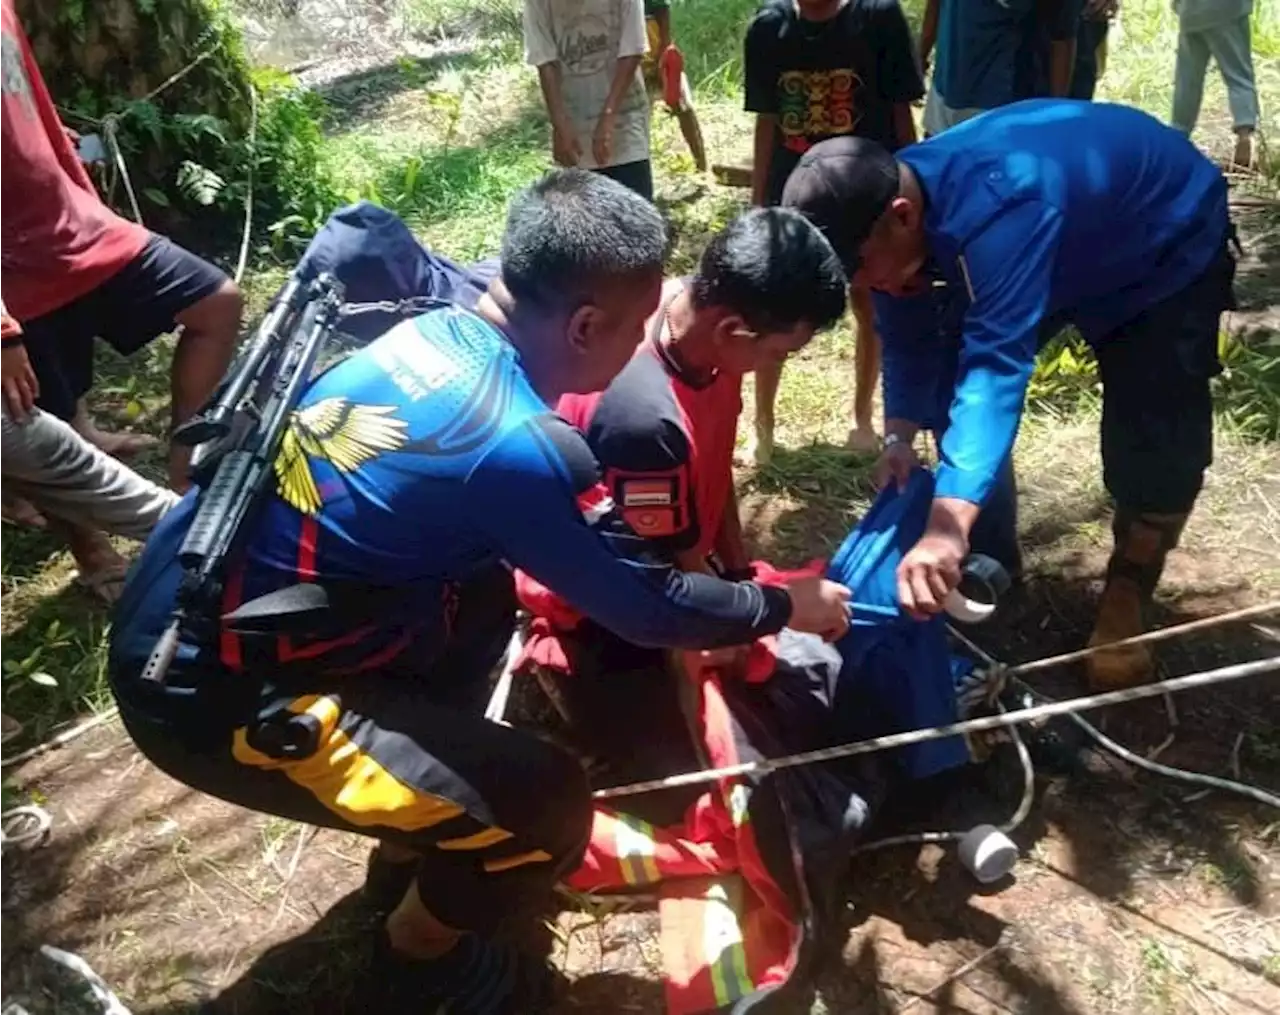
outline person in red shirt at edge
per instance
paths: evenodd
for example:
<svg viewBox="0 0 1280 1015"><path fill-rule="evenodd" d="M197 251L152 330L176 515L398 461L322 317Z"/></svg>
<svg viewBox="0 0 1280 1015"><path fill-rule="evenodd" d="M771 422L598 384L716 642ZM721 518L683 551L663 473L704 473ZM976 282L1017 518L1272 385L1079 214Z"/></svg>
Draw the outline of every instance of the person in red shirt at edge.
<svg viewBox="0 0 1280 1015"><path fill-rule="evenodd" d="M4 408L14 421L24 418L33 404L71 423L80 433L107 452L122 454L139 450L138 438L98 431L89 419L84 399L92 384L94 339L99 336L123 354L134 353L158 335L183 327L172 365L172 418L175 425L192 415L208 397L227 368L237 340L242 304L241 292L222 271L158 235L113 213L100 199L59 118L10 0L0 0L3 56L2 131L2 173L0 177L0 258L4 302L19 328L6 327L2 354ZM170 480L177 489L187 486L188 450L175 446L170 451Z"/></svg>
<svg viewBox="0 0 1280 1015"><path fill-rule="evenodd" d="M678 568L743 581L753 575L744 545L731 467L745 373L782 362L840 319L845 307L846 275L826 238L805 219L784 208L768 208L744 212L711 240L693 277L668 281L635 356L603 393L562 396L556 412L583 433L604 470L605 484L632 530ZM679 745L689 743L674 684L655 687L655 673L663 671L663 652L634 646L586 618L561 638L572 642L573 675L556 681L555 693L577 747L603 764L680 766ZM707 653L726 666L742 665L748 646Z"/></svg>

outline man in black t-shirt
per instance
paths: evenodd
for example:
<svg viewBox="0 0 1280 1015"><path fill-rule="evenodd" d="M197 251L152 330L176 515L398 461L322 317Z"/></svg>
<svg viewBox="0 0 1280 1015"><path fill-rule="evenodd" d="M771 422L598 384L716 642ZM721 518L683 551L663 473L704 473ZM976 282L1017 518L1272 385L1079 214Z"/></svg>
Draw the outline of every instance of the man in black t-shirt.
<svg viewBox="0 0 1280 1015"><path fill-rule="evenodd" d="M768 0L752 21L745 40L745 107L757 115L752 176L753 203L762 206L777 204L789 174L805 151L820 141L843 134L870 138L893 150L917 140L910 106L925 92L911 33L898 0ZM848 443L856 450L874 450L877 443L870 416L880 357L869 296L864 290L850 289L857 331L854 425ZM754 458L759 465L768 462L773 446L774 406L782 365L757 371Z"/></svg>

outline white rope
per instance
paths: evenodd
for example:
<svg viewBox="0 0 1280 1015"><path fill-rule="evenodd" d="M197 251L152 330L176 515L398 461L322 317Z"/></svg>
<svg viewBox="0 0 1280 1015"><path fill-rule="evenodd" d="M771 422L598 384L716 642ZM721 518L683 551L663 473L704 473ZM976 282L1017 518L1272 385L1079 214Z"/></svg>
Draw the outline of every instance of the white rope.
<svg viewBox="0 0 1280 1015"><path fill-rule="evenodd" d="M0 845L24 847L42 844L51 827L52 820L47 811L37 805L24 805L7 810L0 814Z"/></svg>
<svg viewBox="0 0 1280 1015"><path fill-rule="evenodd" d="M219 41L201 53L194 59L159 85L146 94L138 101L147 102L156 97L185 76L215 53L221 44Z"/></svg>
<svg viewBox="0 0 1280 1015"><path fill-rule="evenodd" d="M1078 714L1068 712L1068 717L1097 743L1129 763L1155 774L1244 796L1272 806L1276 805L1277 797L1248 784L1202 773L1185 770L1157 763L1153 758L1139 755L1107 736ZM1256 612L1268 612L1276 609L1279 604L1272 603L1257 607L1251 607L1213 618L1207 618L1165 628L1151 634L1167 637L1166 632L1184 633L1231 620L1240 620ZM968 649L991 666L1001 666L992 656L955 628L949 626L948 631ZM1054 700L1014 676L1016 668L1005 671L1004 676L1020 689L1042 702ZM1157 640L1144 635L1128 641ZM1172 706L1172 700L1166 695L1166 703ZM1067 657L1060 656L1055 659L1060 662Z"/></svg>
<svg viewBox="0 0 1280 1015"><path fill-rule="evenodd" d="M484 714L486 719L501 724L506 724L505 715L513 683L514 672L524 646L524 637L521 625L518 620L506 650L503 667Z"/></svg>
<svg viewBox="0 0 1280 1015"><path fill-rule="evenodd" d="M1006 822L998 827L1001 832L1009 835L1016 830L1028 816L1034 803L1035 771L1029 751L1016 726L1010 726L1009 730L1018 755L1023 775L1023 792L1018 808ZM864 844L853 850L853 855L889 847L927 843L943 843L958 842L966 836L969 830L929 831L905 834L889 837ZM997 698L994 705L1000 713L1004 714L1006 710Z"/></svg>
<svg viewBox="0 0 1280 1015"><path fill-rule="evenodd" d="M1106 735L1082 717L1070 712L1067 716L1088 735L1103 747L1128 762L1149 772L1182 781L1200 784L1210 788L1245 796L1272 807L1280 807L1280 798L1252 785L1202 773L1189 771L1162 764L1134 752ZM1040 700L1051 700L1025 684L1018 682L1019 687Z"/></svg>
<svg viewBox="0 0 1280 1015"><path fill-rule="evenodd" d="M256 133L258 114L258 100L256 88L251 82L249 86L251 104L248 142L249 162L247 176L247 192L245 202L244 223L243 232L234 279L237 285L241 282L246 268L251 233L254 196L254 170L256 162Z"/></svg>
<svg viewBox="0 0 1280 1015"><path fill-rule="evenodd" d="M139 224L143 224L143 220L122 153L116 135L117 117L113 114L108 116L102 121L103 133L116 169L123 181L132 211L133 217Z"/></svg>
<svg viewBox="0 0 1280 1015"><path fill-rule="evenodd" d="M71 112L74 117L83 122L100 126L113 164L113 168L124 184L133 217L137 223L144 224L139 205L117 137L117 124L120 118L119 113L110 113L98 121L82 114ZM138 102L149 102L180 80L215 53L222 44L218 40L182 68L143 96ZM251 84L251 104L250 149L252 154L257 112L256 91ZM247 207L245 240L241 252L241 265L235 277L238 283L242 275L251 215ZM252 158L250 164L250 191L247 205L252 203ZM114 179L107 195L109 201L114 187ZM213 31L211 26L201 38L205 37ZM58 112L60 116L68 113L59 107Z"/></svg>
<svg viewBox="0 0 1280 1015"><path fill-rule="evenodd" d="M1228 666L1172 679L1163 682L1030 707L992 716L981 717L947 725L905 732L828 748L799 753L775 759L767 759L687 773L599 790L592 795L596 799L609 799L751 774L763 774L782 769L833 760L975 732L1008 727L1044 718L1097 708L1211 685L1258 674L1280 671L1280 657ZM1268 804L1280 808L1280 798L1266 794Z"/></svg>
<svg viewBox="0 0 1280 1015"><path fill-rule="evenodd" d="M46 944L41 946L40 952L50 960L74 972L85 980L93 997L102 1007L103 1015L131 1015L129 1010L85 960L75 954L61 950Z"/></svg>

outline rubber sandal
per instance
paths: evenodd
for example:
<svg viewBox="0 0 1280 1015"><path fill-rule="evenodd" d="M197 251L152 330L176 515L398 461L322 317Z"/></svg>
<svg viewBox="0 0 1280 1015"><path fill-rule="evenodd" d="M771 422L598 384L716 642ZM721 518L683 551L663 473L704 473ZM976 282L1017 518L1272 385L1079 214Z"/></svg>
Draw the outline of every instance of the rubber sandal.
<svg viewBox="0 0 1280 1015"><path fill-rule="evenodd" d="M128 570L127 565L122 562L118 564L108 565L94 571L80 573L75 580L77 585L95 597L105 606L113 606L122 594Z"/></svg>
<svg viewBox="0 0 1280 1015"><path fill-rule="evenodd" d="M28 501L22 498L12 497L5 497L0 508L0 518L5 523L20 527L25 527L44 531L49 526L46 518Z"/></svg>

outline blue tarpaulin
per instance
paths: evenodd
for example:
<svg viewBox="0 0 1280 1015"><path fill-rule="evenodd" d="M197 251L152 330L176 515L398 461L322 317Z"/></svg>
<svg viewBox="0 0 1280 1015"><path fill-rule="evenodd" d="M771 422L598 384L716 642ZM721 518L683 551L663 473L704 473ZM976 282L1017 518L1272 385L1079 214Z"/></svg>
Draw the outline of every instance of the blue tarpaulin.
<svg viewBox="0 0 1280 1015"><path fill-rule="evenodd" d="M328 271L344 284L346 301L351 303L404 300L419 297L427 297L473 307L500 268L496 257L465 268L422 245L397 215L366 200L335 211L311 242L298 265L303 275ZM347 318L341 330L368 342L401 320L395 314L374 312Z"/></svg>
<svg viewBox="0 0 1280 1015"><path fill-rule="evenodd" d="M849 587L856 607L851 628L837 646L843 660L836 710L855 736L868 737L957 722L955 683L972 668L968 660L951 655L943 616L920 622L906 615L899 606L896 577L897 565L924 532L933 495L933 475L918 468L901 493L892 485L880 494L867 513L846 538L829 564L828 577ZM898 749L897 757L906 775L919 779L968 762L968 750L962 738L957 737Z"/></svg>

